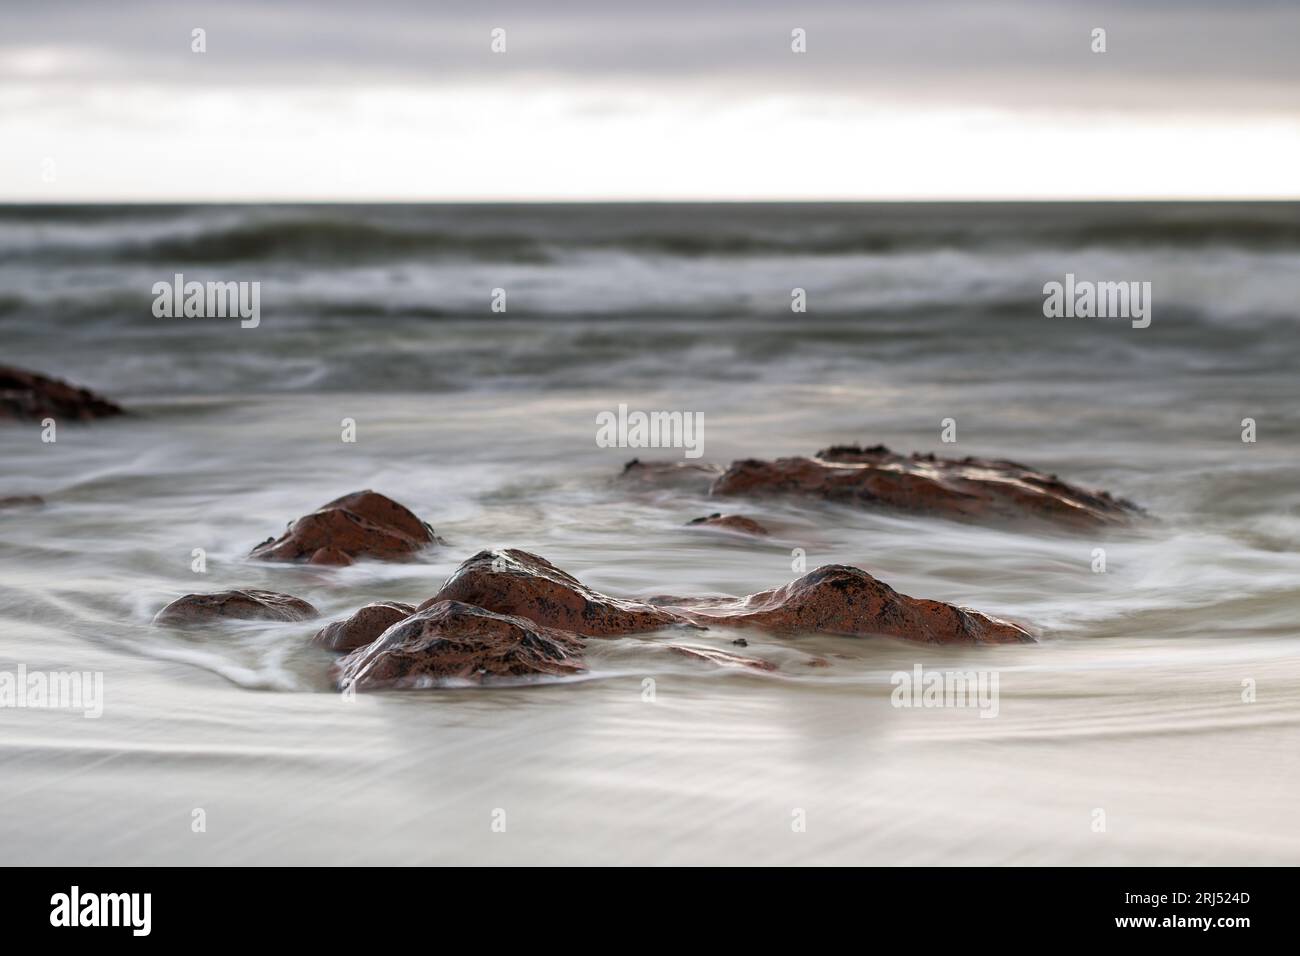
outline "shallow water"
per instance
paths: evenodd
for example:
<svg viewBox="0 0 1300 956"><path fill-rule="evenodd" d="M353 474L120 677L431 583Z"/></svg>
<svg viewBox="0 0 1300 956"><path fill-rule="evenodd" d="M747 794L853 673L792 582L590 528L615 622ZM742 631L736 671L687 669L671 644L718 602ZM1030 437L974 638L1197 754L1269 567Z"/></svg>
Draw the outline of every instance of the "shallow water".
<svg viewBox="0 0 1300 956"><path fill-rule="evenodd" d="M53 445L33 426L0 428L0 494L44 494L47 508L0 512L0 669L103 671L104 715L1 707L0 845L11 862L494 862L1235 863L1300 861L1292 809L1300 768L1293 744L1300 719L1297 387L1300 214L1293 205L1051 207L404 207L0 209L0 359L87 383L130 406L132 417L60 429ZM544 685L338 696L328 685L329 656L304 645L319 624L246 624L190 636L148 626L158 608L187 591L253 585L306 597L330 620L376 598L423 602L462 559L488 546L533 550L597 589L620 595L746 593L788 582L795 562L857 564L906 594L953 601L1029 624L1041 638L1035 646L937 650L884 639L745 637L776 674L737 673L661 652L653 636L594 643L587 677ZM803 453L847 440L943 454L1009 457L1129 497L1159 517L1152 525L1103 537L1001 530L784 500L728 504L774 531L760 542L682 526L723 506L701 495L630 490L613 480L627 458L681 458L682 451L597 448L595 416L619 405L704 413L704 461ZM429 520L448 544L415 563L324 570L246 562L247 549L326 500L366 486L388 494ZM1065 274L1154 282L1153 324L1043 318L1041 285ZM173 274L263 282L262 323L152 317L150 286ZM926 668L998 673L997 719L971 709L891 707L892 674ZM726 649L737 634L715 628L683 640ZM809 314L789 313L791 287L808 289ZM493 287L509 290L508 313L487 311ZM940 443L940 421L957 419L957 444ZM1242 418L1256 419L1259 441L1240 441ZM340 441L341 419L357 421L357 443ZM206 574L191 571L193 548L206 550ZM193 809L206 811L207 832L191 832Z"/></svg>

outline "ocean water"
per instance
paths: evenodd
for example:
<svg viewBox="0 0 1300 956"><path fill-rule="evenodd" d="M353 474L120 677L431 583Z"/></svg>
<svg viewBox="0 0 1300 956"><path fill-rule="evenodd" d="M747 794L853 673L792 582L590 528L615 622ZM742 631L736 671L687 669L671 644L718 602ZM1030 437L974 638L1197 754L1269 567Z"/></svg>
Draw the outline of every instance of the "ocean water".
<svg viewBox="0 0 1300 956"><path fill-rule="evenodd" d="M1300 784L1300 487L1294 477L1300 438L1300 207L1294 204L918 205L0 207L0 360L83 383L124 403L132 416L61 427L51 445L34 425L0 427L0 495L42 494L46 508L0 511L0 670L102 672L104 713L0 707L0 852L12 863L1300 863L1293 795ZM774 673L727 670L662 652L663 634L593 643L586 677L536 685L340 695L329 687L329 655L306 646L318 624L241 624L190 636L149 626L153 614L176 595L241 586L280 589L312 601L329 621L377 598L422 602L465 557L490 546L536 551L595 588L618 595L748 593L790 581L796 562L857 564L906 594L952 601L1026 623L1041 639L1027 647L929 648L887 639L747 636L748 652L779 663ZM1106 536L1014 531L791 500L720 502L682 491L645 492L614 481L628 458L681 460L683 449L599 448L595 416L619 407L703 414L703 462L797 454L852 440L907 451L1013 458L1137 501L1158 520ZM448 542L413 564L318 569L247 562L248 549L330 498L368 486L407 504ZM261 325L245 329L236 319L154 318L152 285L178 273L187 279L261 282ZM1152 321L1044 318L1042 285L1065 278L1152 282ZM893 675L922 668L997 673L998 709L892 707ZM758 541L683 526L717 509L750 514L773 531ZM726 650L737 633L715 628L688 641ZM790 311L794 287L806 290L808 312ZM490 310L494 288L506 290L506 312ZM1256 421L1257 441L1241 441L1244 418ZM207 553L206 573L192 571L193 549ZM356 422L356 442L341 441L343 419Z"/></svg>

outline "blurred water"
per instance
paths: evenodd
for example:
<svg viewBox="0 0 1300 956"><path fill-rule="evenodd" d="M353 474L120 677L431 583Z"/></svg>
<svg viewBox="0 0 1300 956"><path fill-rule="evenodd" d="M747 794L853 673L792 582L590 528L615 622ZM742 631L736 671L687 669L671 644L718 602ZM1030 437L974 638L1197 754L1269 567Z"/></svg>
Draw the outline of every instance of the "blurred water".
<svg viewBox="0 0 1300 956"><path fill-rule="evenodd" d="M0 495L41 493L48 508L0 512L0 668L103 670L105 716L1 708L0 844L12 862L393 861L1296 862L1300 847L1289 809L1300 767L1288 743L1298 722L1296 388L1300 231L1294 205L1249 206L927 207L240 207L0 210L0 360L66 376L119 398L136 414L86 427L64 425L51 446L33 425L0 429ZM954 601L1029 623L1043 639L1032 647L931 650L891 641L748 636L751 651L781 664L775 675L736 674L657 652L651 637L597 643L587 679L541 687L369 695L349 704L327 687L328 656L304 646L318 624L233 626L219 636L186 637L148 627L153 612L181 592L267 586L309 599L330 619L377 598L422 602L468 554L497 545L532 549L597 589L619 594L750 592L792 579L792 554L861 566L905 593ZM774 531L758 542L682 527L721 506L703 495L637 492L612 480L628 457L681 457L595 446L595 415L618 406L703 412L705 461L804 453L849 440L938 453L1007 456L1134 499L1161 518L1153 527L1096 538L1005 531L788 501L728 503ZM416 563L325 570L246 563L247 549L329 498L367 486L393 496L430 521L449 544ZM1040 286L1065 274L1154 282L1153 325L1043 318ZM962 710L901 710L889 706L890 674L925 667L999 670L1002 700L996 721ZM150 287L172 275L264 282L262 324L152 317ZM731 649L732 633L713 629L690 642ZM808 289L809 313L789 313L793 286ZM957 419L958 444L939 444L940 420ZM494 287L510 294L505 316L487 310ZM1257 419L1259 442L1240 442L1241 418ZM208 833L190 832L193 808L209 812ZM340 442L341 419L356 419L358 442ZM192 548L207 550L207 574L190 571ZM1106 548L1107 574L1091 573L1095 547ZM508 811L506 834L489 829L495 808ZM794 809L807 811L807 833L791 832ZM1094 809L1107 811L1107 833L1092 832Z"/></svg>

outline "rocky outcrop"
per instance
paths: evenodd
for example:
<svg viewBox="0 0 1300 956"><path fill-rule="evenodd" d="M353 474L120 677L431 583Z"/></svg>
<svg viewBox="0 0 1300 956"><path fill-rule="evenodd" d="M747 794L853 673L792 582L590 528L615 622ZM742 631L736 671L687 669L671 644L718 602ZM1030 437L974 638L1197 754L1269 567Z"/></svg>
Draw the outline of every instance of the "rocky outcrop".
<svg viewBox="0 0 1300 956"><path fill-rule="evenodd" d="M395 602L376 602L364 606L346 619L333 622L317 632L311 642L317 646L333 651L348 652L373 642L388 628L416 612L414 606Z"/></svg>
<svg viewBox="0 0 1300 956"><path fill-rule="evenodd" d="M225 620L262 620L290 622L308 620L318 616L318 610L308 602L286 594L256 589L236 589L219 592L202 594L188 594L173 601L158 612L153 621L154 625L180 627L209 623Z"/></svg>
<svg viewBox="0 0 1300 956"><path fill-rule="evenodd" d="M683 623L680 617L669 611L641 602L612 597L593 590L538 556L519 550L481 551L464 562L444 584L435 596L420 606L420 611L442 601L455 601L473 605L501 614L523 617L545 626L596 637L648 631Z"/></svg>
<svg viewBox="0 0 1300 956"><path fill-rule="evenodd" d="M687 527L701 527L755 536L765 536L769 534L766 528L753 519L740 515L715 513L708 516L693 519L688 523Z"/></svg>
<svg viewBox="0 0 1300 956"><path fill-rule="evenodd" d="M425 687L449 680L481 681L498 677L559 676L581 671L584 638L613 636L676 627L706 628L711 625L758 629L785 635L820 633L853 636L884 635L922 643L977 644L1033 642L1033 637L1021 626L963 607L903 595L856 567L826 565L782 587L744 597L656 598L643 602L616 598L594 591L536 555L514 549L480 552L462 564L435 596L411 613L407 604L370 604L349 618L324 627L313 640L319 646L352 652L336 665L339 687ZM775 663L723 650L668 641L647 646L721 666L772 671ZM741 648L748 643L742 638L732 642Z"/></svg>
<svg viewBox="0 0 1300 956"><path fill-rule="evenodd" d="M583 671L581 639L571 633L547 627L525 618L500 614L458 601L436 601L385 631L378 640L351 653L336 664L335 677L339 689L354 688L359 690L426 687L449 681L483 682L496 679L572 675Z"/></svg>
<svg viewBox="0 0 1300 956"><path fill-rule="evenodd" d="M315 564L342 565L363 557L389 561L406 561L423 549L439 541L432 528L403 506L381 494L368 490L346 495L295 521L280 538L269 539L253 549L251 557L266 560L308 562Z"/></svg>
<svg viewBox="0 0 1300 956"><path fill-rule="evenodd" d="M0 422L9 421L39 422L46 418L53 418L56 422L73 421L87 421L124 414L124 410L113 402L89 390L34 372L0 364Z"/></svg>
<svg viewBox="0 0 1300 956"><path fill-rule="evenodd" d="M674 599L676 607L698 625L712 622L737 627L751 627L785 634L822 633L853 636L884 635L922 643L955 644L1031 643L1034 639L1023 627L964 607L903 595L859 568L827 564L786 585L727 602L714 599L702 604L691 604L689 599Z"/></svg>
<svg viewBox="0 0 1300 956"><path fill-rule="evenodd" d="M837 446L819 451L816 456L783 458L770 461L751 459L734 462L710 487L713 496L795 495L976 522L1034 521L1077 530L1128 524L1144 514L1136 505L1103 492L1085 490L1012 461L980 458L944 459L931 455L900 456L883 447Z"/></svg>
<svg viewBox="0 0 1300 956"><path fill-rule="evenodd" d="M723 471L715 464L687 461L656 461L644 462L635 458L626 463L619 477L620 481L631 486L646 489L670 489L705 494L710 485Z"/></svg>

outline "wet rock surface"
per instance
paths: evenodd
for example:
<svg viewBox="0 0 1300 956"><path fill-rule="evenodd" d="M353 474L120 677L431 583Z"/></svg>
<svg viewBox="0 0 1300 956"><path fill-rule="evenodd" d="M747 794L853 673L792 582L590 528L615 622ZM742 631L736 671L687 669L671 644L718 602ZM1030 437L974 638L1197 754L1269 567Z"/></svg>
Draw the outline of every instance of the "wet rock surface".
<svg viewBox="0 0 1300 956"><path fill-rule="evenodd" d="M697 623L706 624L711 621L737 627L753 627L780 633L810 632L843 635L885 635L923 643L956 644L1027 643L1035 639L1022 627L965 607L903 595L859 568L827 564L786 585L725 603L715 599L705 604L689 605L689 599L680 599L679 609Z"/></svg>
<svg viewBox="0 0 1300 956"><path fill-rule="evenodd" d="M647 631L683 623L679 615L643 602L615 598L593 590L539 556L515 549L480 552L463 563L446 582L434 597L419 606L420 611L436 603L450 600L478 606L497 613L525 617L542 625L596 637Z"/></svg>
<svg viewBox="0 0 1300 956"><path fill-rule="evenodd" d="M727 652L713 648L675 644L662 645L672 652L682 656L726 667L742 667L760 671L776 671L775 663L754 657Z"/></svg>
<svg viewBox="0 0 1300 956"><path fill-rule="evenodd" d="M403 506L381 494L368 490L342 496L292 523L287 531L278 538L270 539L255 547L250 556L258 559L332 565L346 565L361 557L389 561L406 561L425 548L440 542L432 528Z"/></svg>
<svg viewBox="0 0 1300 956"><path fill-rule="evenodd" d="M316 633L312 640L313 645L334 651L348 652L373 642L388 628L415 613L415 606L396 602L376 602L364 606L344 620L332 622Z"/></svg>
<svg viewBox="0 0 1300 956"><path fill-rule="evenodd" d="M711 515L692 519L686 526L708 528L755 536L765 536L769 534L768 530L756 521L745 516L733 514L715 513Z"/></svg>
<svg viewBox="0 0 1300 956"><path fill-rule="evenodd" d="M976 522L1032 521L1078 530L1129 524L1144 514L1138 506L1104 492L1087 490L1009 460L976 458L946 459L931 455L899 455L880 445L867 448L850 445L825 448L812 457L781 458L771 461L748 459L734 462L710 487L713 496L800 495L834 501Z"/></svg>
<svg viewBox="0 0 1300 956"><path fill-rule="evenodd" d="M114 402L87 389L32 371L0 364L0 421L39 422L48 417L57 421L88 421L125 414L124 410Z"/></svg>
<svg viewBox="0 0 1300 956"><path fill-rule="evenodd" d="M187 626L229 620L303 621L318 617L318 611L313 605L301 599L282 593L253 589L234 589L225 591L202 594L187 594L171 602L158 612L153 621L156 626Z"/></svg>
<svg viewBox="0 0 1300 956"><path fill-rule="evenodd" d="M583 672L582 640L572 633L546 627L524 618L500 614L457 601L436 601L385 631L380 639L349 654L336 664L335 679L340 689L414 688L432 686L447 680L482 682L494 679L539 676L563 676Z"/></svg>

